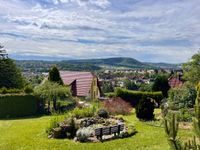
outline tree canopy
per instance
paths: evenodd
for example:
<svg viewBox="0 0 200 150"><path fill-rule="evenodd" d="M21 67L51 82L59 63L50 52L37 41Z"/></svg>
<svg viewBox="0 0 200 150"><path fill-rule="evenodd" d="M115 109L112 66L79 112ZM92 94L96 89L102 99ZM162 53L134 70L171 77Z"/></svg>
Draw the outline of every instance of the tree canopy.
<svg viewBox="0 0 200 150"><path fill-rule="evenodd" d="M56 109L56 102L58 98L70 98L71 96L70 88L69 88L65 86L60 85L57 83L52 82L48 81L47 81L42 84L36 87L35 86L34 93L35 95L47 100L48 98L49 102L52 101L53 101L54 105L54 109Z"/></svg>
<svg viewBox="0 0 200 150"><path fill-rule="evenodd" d="M200 50L198 53L193 55L191 59L191 60L184 64L183 65L183 78L187 81L188 85L195 87L198 83L200 80Z"/></svg>
<svg viewBox="0 0 200 150"><path fill-rule="evenodd" d="M60 76L60 74L58 68L55 66L54 66L50 69L49 74L49 78L48 76L49 81L59 83L57 84L63 85L63 82Z"/></svg>
<svg viewBox="0 0 200 150"><path fill-rule="evenodd" d="M167 97L168 95L168 91L170 88L169 84L168 83L168 77L165 75L158 75L155 80L152 86L152 91L162 91L164 97Z"/></svg>
<svg viewBox="0 0 200 150"><path fill-rule="evenodd" d="M24 79L22 75L20 70L18 69L13 60L9 59L1 59L0 62L0 88L4 87L7 88L23 88L24 86Z"/></svg>

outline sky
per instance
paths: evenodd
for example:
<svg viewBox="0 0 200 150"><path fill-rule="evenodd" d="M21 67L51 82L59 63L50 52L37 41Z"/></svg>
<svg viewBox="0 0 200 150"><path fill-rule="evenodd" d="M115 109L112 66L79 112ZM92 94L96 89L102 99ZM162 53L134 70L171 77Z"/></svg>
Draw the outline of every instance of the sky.
<svg viewBox="0 0 200 150"><path fill-rule="evenodd" d="M32 56L45 58L45 57L69 59L99 58L120 57L130 57L147 62L156 62L179 63L186 62L194 54L199 51L200 45L200 0L0 0L0 41L10 55L23 58Z"/></svg>

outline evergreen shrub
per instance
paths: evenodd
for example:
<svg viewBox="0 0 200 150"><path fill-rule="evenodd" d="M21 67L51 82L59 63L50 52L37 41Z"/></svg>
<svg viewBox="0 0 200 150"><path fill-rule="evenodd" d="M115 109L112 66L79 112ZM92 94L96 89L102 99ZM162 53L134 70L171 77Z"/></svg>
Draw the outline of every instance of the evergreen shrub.
<svg viewBox="0 0 200 150"><path fill-rule="evenodd" d="M142 120L150 120L154 119L154 102L149 98L145 98L143 97L139 102L135 109L136 109L136 114L137 118L141 119Z"/></svg>

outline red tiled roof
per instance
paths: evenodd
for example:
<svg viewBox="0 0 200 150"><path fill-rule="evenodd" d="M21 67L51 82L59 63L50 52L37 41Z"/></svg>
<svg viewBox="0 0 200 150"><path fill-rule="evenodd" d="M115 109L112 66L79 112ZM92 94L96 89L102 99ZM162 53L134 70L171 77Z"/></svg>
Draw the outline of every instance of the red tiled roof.
<svg viewBox="0 0 200 150"><path fill-rule="evenodd" d="M92 73L88 72L83 72L67 71L60 71L60 75L65 85L69 85L74 81L76 80L76 96L88 96L89 92L90 88L91 90L91 86L93 78L93 77Z"/></svg>
<svg viewBox="0 0 200 150"><path fill-rule="evenodd" d="M182 86L184 82L181 80L180 81L180 77L171 77L168 81L169 84L171 88L175 88L180 87Z"/></svg>

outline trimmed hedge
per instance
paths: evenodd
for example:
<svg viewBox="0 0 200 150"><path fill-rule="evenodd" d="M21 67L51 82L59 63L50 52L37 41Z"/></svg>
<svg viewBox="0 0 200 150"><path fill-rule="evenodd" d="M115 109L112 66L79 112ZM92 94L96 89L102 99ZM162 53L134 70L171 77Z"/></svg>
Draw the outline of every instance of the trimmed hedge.
<svg viewBox="0 0 200 150"><path fill-rule="evenodd" d="M23 89L10 89L4 88L0 88L0 94L14 94L15 93L16 94L23 93Z"/></svg>
<svg viewBox="0 0 200 150"><path fill-rule="evenodd" d="M32 95L12 94L7 94L5 95L0 95L0 118L18 117L31 116L35 115L40 113L44 106L41 100Z"/></svg>
<svg viewBox="0 0 200 150"><path fill-rule="evenodd" d="M134 91L118 88L117 88L115 92L115 96L117 97L121 97L124 100L128 102L134 107L137 105L142 98L151 98L155 100L158 104L159 106L160 104L162 99L164 98L162 92L146 92L138 91Z"/></svg>

